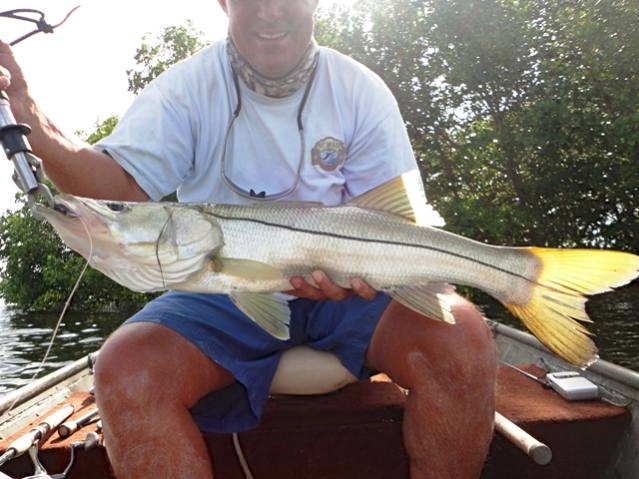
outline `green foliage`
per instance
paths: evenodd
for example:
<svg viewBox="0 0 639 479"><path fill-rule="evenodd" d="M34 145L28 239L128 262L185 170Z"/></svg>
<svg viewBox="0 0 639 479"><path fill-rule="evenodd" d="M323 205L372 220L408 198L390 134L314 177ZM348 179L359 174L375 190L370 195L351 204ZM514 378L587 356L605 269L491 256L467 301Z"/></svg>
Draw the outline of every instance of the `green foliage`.
<svg viewBox="0 0 639 479"><path fill-rule="evenodd" d="M317 32L322 41L358 59L382 76L395 94L407 124L430 197L447 220L449 229L483 240L494 242L564 246L608 246L639 251L639 122L639 4L633 0L600 1L596 0L361 0L349 15L339 11L320 13Z"/></svg>
<svg viewBox="0 0 639 479"><path fill-rule="evenodd" d="M129 91L137 94L149 83L172 65L190 56L206 45L202 39L203 33L193 28L192 22L188 20L184 26L172 26L165 28L161 34L151 38L147 35L143 37L142 44L137 50L134 58L138 66L127 71ZM149 40L153 41L150 45Z"/></svg>
<svg viewBox="0 0 639 479"><path fill-rule="evenodd" d="M50 225L35 218L27 205L23 204L19 210L0 216L0 294L8 304L14 304L24 310L35 311L60 311L71 291L85 264L85 260L63 245ZM150 296L132 292L118 285L97 271L89 268L72 300L71 309L86 311L128 311L138 308L148 300Z"/></svg>
<svg viewBox="0 0 639 479"><path fill-rule="evenodd" d="M82 131L77 132L78 136L82 137L86 142L90 144L94 144L111 133L117 124L119 120L118 116L113 115L100 122L95 124L95 130L88 134L86 132Z"/></svg>
<svg viewBox="0 0 639 479"><path fill-rule="evenodd" d="M5 213L0 219L0 294L6 303L15 305L26 311L60 311L85 265L85 260L65 246L59 239L50 225L34 218L23 197L18 200L23 206L15 211ZM190 55L203 46L199 35L188 22L186 26L165 28L156 45L150 45L145 38L135 57L138 64L138 70L128 70L130 90L137 92L172 64ZM133 292L120 286L92 268L88 268L72 300L71 309L83 311L131 311L140 307L153 296ZM110 134L118 122L118 117L112 116L96 124L93 133L77 132L88 144L93 144ZM170 195L167 199L175 199L175 195ZM48 186L55 192L53 185Z"/></svg>

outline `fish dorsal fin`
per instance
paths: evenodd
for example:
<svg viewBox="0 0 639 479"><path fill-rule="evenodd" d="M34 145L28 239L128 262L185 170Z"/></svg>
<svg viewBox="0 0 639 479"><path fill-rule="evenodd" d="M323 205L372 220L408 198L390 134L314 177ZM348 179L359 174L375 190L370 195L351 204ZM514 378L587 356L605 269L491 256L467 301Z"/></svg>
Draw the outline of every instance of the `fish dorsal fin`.
<svg viewBox="0 0 639 479"><path fill-rule="evenodd" d="M441 216L427 203L423 188L419 171L414 169L374 188L351 200L348 204L364 208L388 212L402 217L421 226L441 226L445 224Z"/></svg>
<svg viewBox="0 0 639 479"><path fill-rule="evenodd" d="M390 292L391 297L396 301L417 312L430 318L440 320L452 324L456 323L451 310L450 295L455 289L452 285L445 283L431 283L425 285L402 287L396 289Z"/></svg>
<svg viewBox="0 0 639 479"><path fill-rule="evenodd" d="M246 293L236 292L228 295L238 308L252 320L273 336L281 340L286 340L290 338L289 326L290 322L290 309L288 303L284 297L278 295L259 293Z"/></svg>

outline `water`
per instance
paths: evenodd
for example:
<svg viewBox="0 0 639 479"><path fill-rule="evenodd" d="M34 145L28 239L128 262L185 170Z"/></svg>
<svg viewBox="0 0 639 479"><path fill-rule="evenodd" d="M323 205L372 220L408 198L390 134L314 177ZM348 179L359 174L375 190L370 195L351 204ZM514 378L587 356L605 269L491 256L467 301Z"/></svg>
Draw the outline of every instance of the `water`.
<svg viewBox="0 0 639 479"><path fill-rule="evenodd" d="M0 395L28 383L41 361L58 318L58 314L26 314L8 310L0 301ZM596 297L589 302L588 311L595 323L590 329L597 334L596 340L602 358L639 371L639 282L613 293ZM39 375L43 375L69 363L99 348L106 337L126 319L127 314L88 314L68 313L62 324L48 360ZM512 319L507 317L502 307L488 302L483 308L487 315L506 323L517 326Z"/></svg>
<svg viewBox="0 0 639 479"><path fill-rule="evenodd" d="M613 292L595 296L589 300L586 307L589 315L594 322L586 327L594 334L594 340L599 350L599 355L602 359L613 362L639 372L639 281L635 281L632 285L625 287ZM487 316L520 329L524 329L520 322L508 314L503 307L489 298L483 306L483 310Z"/></svg>
<svg viewBox="0 0 639 479"><path fill-rule="evenodd" d="M37 313L24 313L11 311L0 301L0 395L28 383L42 361L58 318L59 314ZM60 327L49 356L38 377L62 367L99 348L107 336L125 320L128 315L118 314L89 314L67 313Z"/></svg>

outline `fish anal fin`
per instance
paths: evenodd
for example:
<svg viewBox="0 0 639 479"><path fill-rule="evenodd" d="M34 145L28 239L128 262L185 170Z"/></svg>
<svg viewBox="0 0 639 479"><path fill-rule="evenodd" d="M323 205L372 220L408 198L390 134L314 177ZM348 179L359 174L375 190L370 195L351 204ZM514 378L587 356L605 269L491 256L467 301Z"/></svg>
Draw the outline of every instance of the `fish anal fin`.
<svg viewBox="0 0 639 479"><path fill-rule="evenodd" d="M430 283L425 285L397 288L389 293L394 300L414 311L430 318L454 324L455 320L451 310L450 295L454 290L454 287L446 283Z"/></svg>
<svg viewBox="0 0 639 479"><path fill-rule="evenodd" d="M289 326L290 322L290 309L287 301L278 295L259 293L230 293L229 296L236 306L251 319L271 335L281 340L286 340L290 338Z"/></svg>
<svg viewBox="0 0 639 479"><path fill-rule="evenodd" d="M444 226L445 222L441 216L427 203L423 188L421 177L418 170L414 169L374 188L362 194L350 201L349 205L391 213L402 217L421 226Z"/></svg>

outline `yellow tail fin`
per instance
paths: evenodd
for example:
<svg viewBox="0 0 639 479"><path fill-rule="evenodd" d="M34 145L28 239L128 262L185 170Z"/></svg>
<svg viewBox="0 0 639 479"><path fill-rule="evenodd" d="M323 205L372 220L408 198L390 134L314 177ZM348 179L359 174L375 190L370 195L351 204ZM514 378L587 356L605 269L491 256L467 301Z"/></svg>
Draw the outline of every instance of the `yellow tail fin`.
<svg viewBox="0 0 639 479"><path fill-rule="evenodd" d="M554 352L571 363L585 368L597 359L597 349L588 330L579 322L591 322L585 310L586 296L609 291L615 287L627 284L639 275L639 256L618 251L567 249L528 248L539 260L542 267L529 301L524 304L504 304L512 313L521 319L526 326L537 338Z"/></svg>

